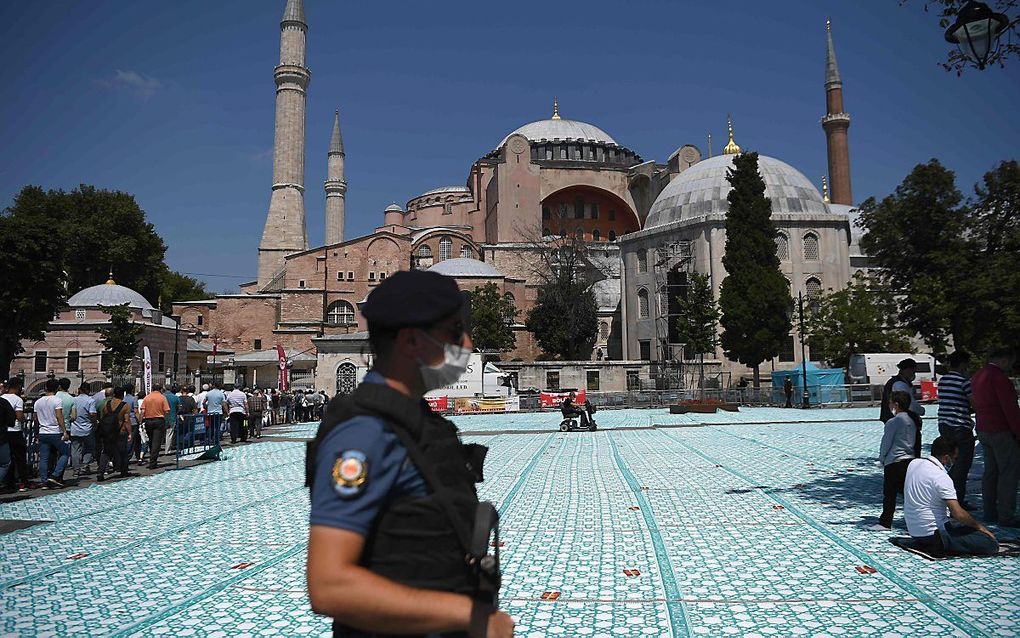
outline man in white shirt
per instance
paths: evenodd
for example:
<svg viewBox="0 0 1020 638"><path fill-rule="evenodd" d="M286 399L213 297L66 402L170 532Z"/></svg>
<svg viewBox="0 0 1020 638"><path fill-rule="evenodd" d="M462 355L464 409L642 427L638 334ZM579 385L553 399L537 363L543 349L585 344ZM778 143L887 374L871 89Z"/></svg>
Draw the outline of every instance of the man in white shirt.
<svg viewBox="0 0 1020 638"><path fill-rule="evenodd" d="M228 415L230 431L231 444L235 443L239 439L243 442L247 442L247 430L245 426L245 422L248 412L247 395L241 390L234 387L226 396L225 406L228 408Z"/></svg>
<svg viewBox="0 0 1020 638"><path fill-rule="evenodd" d="M998 543L994 535L970 515L959 503L955 489L947 468L951 467L958 454L956 442L947 437L938 437L932 444L930 457L913 459L908 467L904 487L904 516L910 536L927 552L935 556L950 554L993 555L998 552Z"/></svg>
<svg viewBox="0 0 1020 638"><path fill-rule="evenodd" d="M33 409L39 426L39 479L44 489L65 487L59 479L68 463L70 453L70 437L63 412L62 401L56 394L60 387L58 380L51 378L46 382L46 395L35 401ZM57 454L56 465L51 473L48 464L51 450Z"/></svg>

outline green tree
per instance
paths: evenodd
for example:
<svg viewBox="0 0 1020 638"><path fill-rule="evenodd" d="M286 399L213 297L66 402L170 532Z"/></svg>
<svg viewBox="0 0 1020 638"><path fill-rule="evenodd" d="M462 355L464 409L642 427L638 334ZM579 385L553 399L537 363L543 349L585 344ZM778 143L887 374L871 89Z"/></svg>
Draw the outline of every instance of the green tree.
<svg viewBox="0 0 1020 638"><path fill-rule="evenodd" d="M126 303L121 305L103 307L104 312L110 314L110 322L99 327L97 331L101 336L100 340L109 355L111 372L115 375L125 375L129 373L132 360L136 356L144 326L132 322L130 308Z"/></svg>
<svg viewBox="0 0 1020 638"><path fill-rule="evenodd" d="M507 351L512 350L517 344L512 326L518 312L510 298L501 295L496 284L490 282L476 289L469 294L471 306L472 340L478 349Z"/></svg>
<svg viewBox="0 0 1020 638"><path fill-rule="evenodd" d="M160 298L162 302L161 310L167 315L172 314L172 303L177 302L207 299L212 296L210 292L206 290L204 283L196 279L168 269L164 266L159 282L160 288Z"/></svg>
<svg viewBox="0 0 1020 638"><path fill-rule="evenodd" d="M152 303L162 298L164 312L169 312L171 302L198 299L207 296L204 285L192 278L170 270L164 262L166 246L132 195L119 191L110 191L83 184L71 191L55 190L45 191L39 186L25 186L15 197L6 214L13 218L31 217L49 220L48 233L57 238L59 262L65 272L67 289L72 292L104 282L111 270L117 283L136 290Z"/></svg>
<svg viewBox="0 0 1020 638"><path fill-rule="evenodd" d="M955 311L960 318L961 345L971 352L982 353L999 346L1010 346L1020 349L1020 306L1017 302L1020 297L1020 163L1013 160L1002 162L994 169L984 175L982 184L975 186L975 196L967 216L966 242L968 268L960 285L967 293L966 299Z"/></svg>
<svg viewBox="0 0 1020 638"><path fill-rule="evenodd" d="M895 300L888 288L878 280L859 273L847 287L838 291L820 295L805 304L804 320L805 336L810 346L812 358L827 362L830 366L846 368L853 354L869 352L890 352L905 351L910 348L908 336L904 330L895 327L897 312Z"/></svg>
<svg viewBox="0 0 1020 638"><path fill-rule="evenodd" d="M598 308L593 289L592 265L587 258L587 252L582 241L564 237L547 243L541 249L548 260L546 267L540 274L545 277L544 283L539 286L537 301L526 317L526 327L533 333L540 348L547 354L566 360L588 360L597 337L598 321Z"/></svg>
<svg viewBox="0 0 1020 638"><path fill-rule="evenodd" d="M936 355L945 352L949 335L957 345L966 344L964 316L955 311L971 296L966 280L971 266L966 238L967 210L956 187L954 174L933 158L928 163L916 166L893 193L878 203L871 197L862 204L861 224L866 229L861 241L862 248L881 268L879 275L899 301L900 322L919 336Z"/></svg>
<svg viewBox="0 0 1020 638"><path fill-rule="evenodd" d="M736 155L726 177L732 186L727 198L729 206L725 224L726 234L725 252L722 260L727 274L721 285L719 301L722 328L721 343L728 357L752 368L755 389L760 387L759 365L778 355L791 327L788 312L790 301L788 284L780 271L775 241L777 231L771 219L771 202L765 195L765 184L758 171L758 154L753 152Z"/></svg>
<svg viewBox="0 0 1020 638"><path fill-rule="evenodd" d="M60 251L59 241L53 236L51 224L42 216L12 216L7 210L0 214L0 277L4 283L0 288L0 379L9 378L11 364L15 357L22 352L22 339L42 339L48 324L66 300L66 290L63 283L64 276L58 256Z"/></svg>
<svg viewBox="0 0 1020 638"><path fill-rule="evenodd" d="M704 353L713 351L718 343L717 326L719 319L719 310L713 293L708 275L692 271L689 275L689 285L685 294L677 297L677 329L680 342L684 343L693 352L699 355L699 387L704 388Z"/></svg>

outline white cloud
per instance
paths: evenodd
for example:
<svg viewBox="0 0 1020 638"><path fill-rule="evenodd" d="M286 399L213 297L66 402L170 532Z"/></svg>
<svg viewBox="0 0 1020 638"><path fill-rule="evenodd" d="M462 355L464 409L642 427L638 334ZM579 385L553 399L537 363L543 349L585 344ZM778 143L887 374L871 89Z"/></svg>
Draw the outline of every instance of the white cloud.
<svg viewBox="0 0 1020 638"><path fill-rule="evenodd" d="M99 80L99 84L108 88L128 91L143 100L149 100L163 85L158 80L134 71L117 69L112 77Z"/></svg>

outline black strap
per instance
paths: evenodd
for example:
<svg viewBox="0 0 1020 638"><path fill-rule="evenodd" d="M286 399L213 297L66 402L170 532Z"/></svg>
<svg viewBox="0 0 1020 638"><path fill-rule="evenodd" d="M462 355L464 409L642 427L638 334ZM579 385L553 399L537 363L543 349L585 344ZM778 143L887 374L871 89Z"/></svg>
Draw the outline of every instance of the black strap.
<svg viewBox="0 0 1020 638"><path fill-rule="evenodd" d="M472 604L468 636L471 638L486 638L489 618L494 613L497 611L495 607L487 603L475 600Z"/></svg>

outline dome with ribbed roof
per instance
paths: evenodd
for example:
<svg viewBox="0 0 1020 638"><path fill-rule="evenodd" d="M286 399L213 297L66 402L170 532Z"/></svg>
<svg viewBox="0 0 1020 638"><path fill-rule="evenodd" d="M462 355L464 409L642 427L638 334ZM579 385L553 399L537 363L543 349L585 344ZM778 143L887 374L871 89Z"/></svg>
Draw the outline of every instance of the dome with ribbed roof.
<svg viewBox="0 0 1020 638"><path fill-rule="evenodd" d="M155 309L141 294L134 290L114 283L112 279L106 283L89 287L78 292L69 299L67 304L71 307L92 308L103 306L114 306L126 304L130 307L146 311Z"/></svg>
<svg viewBox="0 0 1020 638"><path fill-rule="evenodd" d="M428 269L428 270L452 277L503 277L504 275L497 270L491 265L485 262L471 258L451 258L439 262Z"/></svg>
<svg viewBox="0 0 1020 638"><path fill-rule="evenodd" d="M728 168L732 168L734 154L723 154L701 161L682 172L665 187L651 207L643 228L649 228L711 214L727 213L728 209L727 195L732 188L726 178ZM773 213L829 214L828 208L817 189L801 172L782 161L759 154L759 172L765 183L765 195L771 199Z"/></svg>
<svg viewBox="0 0 1020 638"><path fill-rule="evenodd" d="M616 144L615 140L606 132L594 125L580 121L550 118L525 124L503 138L497 147L502 147L512 134L520 134L532 142L557 139L561 140L592 141L607 144Z"/></svg>

